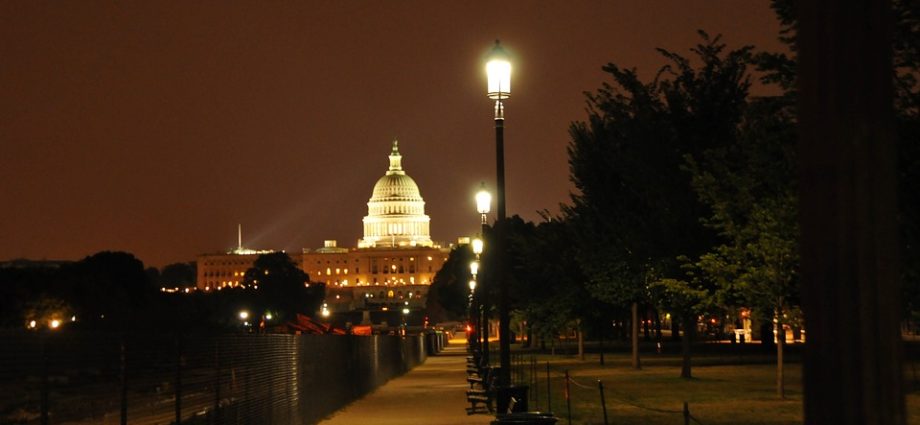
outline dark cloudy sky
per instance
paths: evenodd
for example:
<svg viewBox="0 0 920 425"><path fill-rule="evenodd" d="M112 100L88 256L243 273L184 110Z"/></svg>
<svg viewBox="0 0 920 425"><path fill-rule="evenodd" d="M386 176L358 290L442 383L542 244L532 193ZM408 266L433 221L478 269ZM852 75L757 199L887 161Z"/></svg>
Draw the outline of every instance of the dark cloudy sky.
<svg viewBox="0 0 920 425"><path fill-rule="evenodd" d="M421 187L434 239L448 242L475 231L478 221L472 196L481 180L494 187L494 139L491 103L486 99L482 58L497 37L514 56L513 92L506 111L506 165L508 211L534 220L538 209L556 210L570 192L566 153L568 123L585 118L583 91L596 89L605 78L599 67L611 61L650 76L662 63L655 46L685 53L697 40L696 29L722 34L731 47L749 44L776 51L778 26L766 0L568 1L333 1L270 2L142 1L135 2L9 1L0 2L0 258L76 259L101 250L126 250L150 265L159 266L236 246L236 223L243 223L245 246L296 251L336 238L344 247L356 244L373 184L385 172L391 139L399 137L404 167Z"/></svg>

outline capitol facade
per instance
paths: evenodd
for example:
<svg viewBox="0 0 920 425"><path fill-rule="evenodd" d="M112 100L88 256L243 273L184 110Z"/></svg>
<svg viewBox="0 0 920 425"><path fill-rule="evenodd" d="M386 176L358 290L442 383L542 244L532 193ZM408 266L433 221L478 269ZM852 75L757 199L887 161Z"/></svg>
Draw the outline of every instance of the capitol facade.
<svg viewBox="0 0 920 425"><path fill-rule="evenodd" d="M402 157L398 150L398 141L394 141L389 158L389 167L385 174L375 184L368 206L368 215L363 218L364 236L358 243L358 248L433 246L429 233L430 218L424 212L425 203L415 182L403 169L401 163Z"/></svg>
<svg viewBox="0 0 920 425"><path fill-rule="evenodd" d="M435 276L447 259L450 250L434 243L430 236L430 217L425 214L425 203L417 184L402 167L402 157L398 148L398 142L393 141L388 157L389 167L374 186L369 199L367 215L363 219L363 236L354 247L339 247L337 241L327 240L322 248L306 249L291 258L309 275L310 281L326 283L326 302L324 309L330 314L351 315L350 320L355 323L354 313L358 313L357 320L363 323L371 321L373 312L402 312L406 310L417 313L424 309L429 288ZM258 257L255 253L246 251L241 244L239 248L225 253L198 256L198 289L206 291L239 286L246 271ZM379 317L389 317L393 314L384 314Z"/></svg>

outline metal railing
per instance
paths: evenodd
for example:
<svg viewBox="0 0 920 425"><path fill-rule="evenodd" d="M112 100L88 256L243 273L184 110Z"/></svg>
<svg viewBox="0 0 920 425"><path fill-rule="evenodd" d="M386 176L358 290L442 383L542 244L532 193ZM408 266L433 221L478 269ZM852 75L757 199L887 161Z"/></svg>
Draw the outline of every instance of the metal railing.
<svg viewBox="0 0 920 425"><path fill-rule="evenodd" d="M77 332L43 333L6 331L0 334L0 424L266 424L313 423L424 361L428 352L437 351L443 344L438 335L392 336L281 335L271 334L122 334Z"/></svg>

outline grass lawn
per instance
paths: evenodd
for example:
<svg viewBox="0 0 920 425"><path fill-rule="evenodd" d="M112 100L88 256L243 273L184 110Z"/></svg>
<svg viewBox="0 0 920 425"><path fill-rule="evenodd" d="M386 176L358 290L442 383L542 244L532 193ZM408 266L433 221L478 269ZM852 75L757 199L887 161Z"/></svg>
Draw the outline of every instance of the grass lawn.
<svg viewBox="0 0 920 425"><path fill-rule="evenodd" d="M786 399L779 399L776 394L775 379L775 361L768 356L738 357L704 353L694 358L693 379L680 379L680 358L675 355L645 354L642 359L643 370L632 370L628 354L606 354L604 366L600 366L598 355L588 355L584 362L573 356L535 354L536 380L530 375L531 354L523 355L526 373L515 377L516 381L531 386L529 410L547 410L547 388L546 363L550 365L551 410L560 418L559 424L567 425L567 410L564 385L564 371L568 370L573 381L569 386L572 424L604 424L597 380L603 381L609 424L675 425L684 423L682 413L683 401L688 402L690 413L697 423L705 425L724 424L802 424L802 408L801 365L797 361L786 364L785 382ZM908 423L920 424L920 391L912 391L907 396Z"/></svg>

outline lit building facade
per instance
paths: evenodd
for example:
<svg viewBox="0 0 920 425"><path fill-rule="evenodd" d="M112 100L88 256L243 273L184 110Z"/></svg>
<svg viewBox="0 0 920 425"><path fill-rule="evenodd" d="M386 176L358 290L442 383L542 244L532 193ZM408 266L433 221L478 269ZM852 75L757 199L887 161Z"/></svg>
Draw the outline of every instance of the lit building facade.
<svg viewBox="0 0 920 425"><path fill-rule="evenodd" d="M330 313L408 310L417 311L424 308L430 286L436 274L447 260L450 248L442 248L430 239L430 217L425 214L425 204L417 184L402 168L402 157L398 149L398 142L394 141L389 156L389 166L383 177L376 182L368 203L368 213L363 219L363 237L354 248L338 247L336 241L326 240L322 249L304 249L302 255L294 258L312 282L326 283L326 305ZM243 248L241 240L237 249L224 253L200 255L197 260L197 289L208 291L242 285L246 270L252 267L259 255L273 251L256 251ZM369 314L364 314L364 321L369 320Z"/></svg>
<svg viewBox="0 0 920 425"><path fill-rule="evenodd" d="M197 275L196 284L197 289L205 291L218 290L228 287L237 287L243 284L243 279L247 270L252 267L260 255L275 252L271 250L254 250L242 247L242 233L240 226L238 232L238 247L227 252L199 255L196 260Z"/></svg>
<svg viewBox="0 0 920 425"><path fill-rule="evenodd" d="M398 150L398 142L394 140L389 158L389 167L385 174L375 184L368 206L368 215L363 218L364 236L358 243L358 248L391 248L400 247L433 246L429 231L430 218L424 212L424 202L416 183L402 168L401 161L402 157Z"/></svg>
<svg viewBox="0 0 920 425"><path fill-rule="evenodd" d="M417 184L402 168L402 157L398 149L398 142L394 141L389 156L389 166L383 177L376 182L368 203L368 212L363 221L364 234L357 248L339 248L335 241L326 241L325 247L314 250L304 250L302 267L310 276L311 281L326 282L326 303L332 312L404 309L417 310L424 307L429 289L435 275L447 259L449 251L433 243L430 236L430 219L425 213L425 204Z"/></svg>

